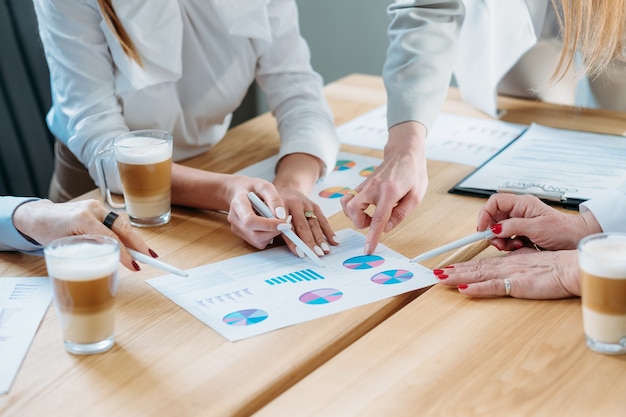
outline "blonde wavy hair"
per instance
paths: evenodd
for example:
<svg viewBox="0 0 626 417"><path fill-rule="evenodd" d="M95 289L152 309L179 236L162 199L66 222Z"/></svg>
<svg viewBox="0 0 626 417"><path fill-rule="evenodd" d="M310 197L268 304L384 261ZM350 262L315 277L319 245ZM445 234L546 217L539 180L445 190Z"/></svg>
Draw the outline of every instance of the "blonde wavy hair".
<svg viewBox="0 0 626 417"><path fill-rule="evenodd" d="M578 71L580 75L586 74L593 77L599 74L614 60L625 60L626 12L626 0L551 0L556 10L563 40L563 45L559 62L553 76L553 80L560 80L574 64L575 56L578 51L582 61L582 66Z"/></svg>

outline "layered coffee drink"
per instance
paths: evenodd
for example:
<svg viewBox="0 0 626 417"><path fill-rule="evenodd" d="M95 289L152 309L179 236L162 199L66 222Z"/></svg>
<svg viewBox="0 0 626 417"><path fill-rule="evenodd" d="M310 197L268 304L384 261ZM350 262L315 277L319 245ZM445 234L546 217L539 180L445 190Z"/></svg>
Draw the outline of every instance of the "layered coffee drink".
<svg viewBox="0 0 626 417"><path fill-rule="evenodd" d="M167 141L160 138L132 136L123 138L115 142L115 153L124 192L125 207L131 222L136 225L154 225L167 223L170 217L171 195L172 147L171 141Z"/></svg>
<svg viewBox="0 0 626 417"><path fill-rule="evenodd" d="M582 283L582 301L584 330L589 346L604 353L626 353L626 235L614 234L602 234L591 236L582 240L579 246L579 261Z"/></svg>
<svg viewBox="0 0 626 417"><path fill-rule="evenodd" d="M115 317L114 310L114 300L117 290L117 273L119 261L119 246L114 239L102 237L77 236L65 239L66 243L49 245L45 251L48 273L52 282L54 298L66 348L73 353L91 353L108 349L113 343ZM114 242L101 242L101 237Z"/></svg>

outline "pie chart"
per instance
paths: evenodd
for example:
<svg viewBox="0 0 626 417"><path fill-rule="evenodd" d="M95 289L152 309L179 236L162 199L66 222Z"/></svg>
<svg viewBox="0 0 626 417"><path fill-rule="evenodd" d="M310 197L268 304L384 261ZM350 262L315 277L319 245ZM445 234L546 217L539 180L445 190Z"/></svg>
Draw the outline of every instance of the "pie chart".
<svg viewBox="0 0 626 417"><path fill-rule="evenodd" d="M375 283L383 285L389 285L401 283L407 281L413 277L413 273L406 270L399 269L395 270L390 270L375 274L371 279Z"/></svg>
<svg viewBox="0 0 626 417"><path fill-rule="evenodd" d="M342 186L336 186L338 187L333 187L322 190L319 194L320 197L332 199L335 198L340 198L344 196L347 192L351 190L351 188Z"/></svg>
<svg viewBox="0 0 626 417"><path fill-rule="evenodd" d="M348 259L343 262L343 266L349 269L357 269L355 270L370 269L376 267L384 263L384 258L376 255L363 255L354 257Z"/></svg>
<svg viewBox="0 0 626 417"><path fill-rule="evenodd" d="M336 289L328 288L314 290L303 294L299 298L300 301L306 304L316 305L325 304L331 303L338 300L343 296L342 292Z"/></svg>
<svg viewBox="0 0 626 417"><path fill-rule="evenodd" d="M268 318L268 314L265 311L257 309L245 309L247 310L242 310L231 313L223 317L223 322L229 325L234 326L246 326L255 324L263 321Z"/></svg>
<svg viewBox="0 0 626 417"><path fill-rule="evenodd" d="M360 171L359 174L361 176L366 177L372 174L376 168L376 166L372 166L372 167L365 168Z"/></svg>
<svg viewBox="0 0 626 417"><path fill-rule="evenodd" d="M343 171L348 170L352 168L356 165L356 162L348 160L337 160L335 168L335 171Z"/></svg>

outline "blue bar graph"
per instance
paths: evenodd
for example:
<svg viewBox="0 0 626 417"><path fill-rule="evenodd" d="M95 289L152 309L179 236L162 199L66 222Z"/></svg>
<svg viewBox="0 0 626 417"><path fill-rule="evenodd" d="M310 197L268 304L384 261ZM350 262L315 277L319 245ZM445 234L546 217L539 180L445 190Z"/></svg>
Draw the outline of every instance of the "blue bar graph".
<svg viewBox="0 0 626 417"><path fill-rule="evenodd" d="M324 280L325 277L310 269L303 270L297 271L291 273L275 277L269 278L264 281L271 286L277 285L285 283L295 283L311 281L318 280Z"/></svg>

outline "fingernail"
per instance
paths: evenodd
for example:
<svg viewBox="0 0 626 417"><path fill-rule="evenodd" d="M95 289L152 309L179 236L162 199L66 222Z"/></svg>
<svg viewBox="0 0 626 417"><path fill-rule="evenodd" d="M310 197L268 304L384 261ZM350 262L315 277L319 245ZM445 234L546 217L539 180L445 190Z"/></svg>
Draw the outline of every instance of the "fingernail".
<svg viewBox="0 0 626 417"><path fill-rule="evenodd" d="M140 266L136 263L137 262L133 260L132 263L133 268L137 271L140 271L141 270Z"/></svg>
<svg viewBox="0 0 626 417"><path fill-rule="evenodd" d="M371 246L368 242L364 247L364 253L368 255L371 254L370 250Z"/></svg>
<svg viewBox="0 0 626 417"><path fill-rule="evenodd" d="M284 208L282 207L277 207L276 210L276 216L280 219L285 219L286 217L286 212Z"/></svg>
<svg viewBox="0 0 626 417"><path fill-rule="evenodd" d="M513 243L513 246L515 250L520 249L524 246L521 242L517 241Z"/></svg>
<svg viewBox="0 0 626 417"><path fill-rule="evenodd" d="M271 239L268 244L269 245L273 245L274 243L274 239Z"/></svg>
<svg viewBox="0 0 626 417"><path fill-rule="evenodd" d="M292 221L292 215L289 215L286 220L286 223L291 223Z"/></svg>
<svg viewBox="0 0 626 417"><path fill-rule="evenodd" d="M500 234L502 231L502 225L498 223L496 224L495 224L490 227L491 231L495 234Z"/></svg>
<svg viewBox="0 0 626 417"><path fill-rule="evenodd" d="M303 256L305 256L303 251L298 247L296 247L296 252L298 257L303 258L305 257Z"/></svg>
<svg viewBox="0 0 626 417"><path fill-rule="evenodd" d="M468 288L468 285L466 284L460 284L456 287L460 290L464 290Z"/></svg>
<svg viewBox="0 0 626 417"><path fill-rule="evenodd" d="M454 268L454 266L452 265L448 265L450 266L445 266L444 269L447 268Z"/></svg>
<svg viewBox="0 0 626 417"><path fill-rule="evenodd" d="M324 251L318 246L316 244L313 249L315 253L319 256L323 256L324 255Z"/></svg>
<svg viewBox="0 0 626 417"><path fill-rule="evenodd" d="M332 239L336 244L340 244L341 242L339 238L335 235L334 236L333 234Z"/></svg>
<svg viewBox="0 0 626 417"><path fill-rule="evenodd" d="M277 230L282 232L283 231L289 230L292 229L292 225L288 223L282 223L277 226Z"/></svg>
<svg viewBox="0 0 626 417"><path fill-rule="evenodd" d="M150 255L154 258L158 258L158 254L151 249L149 249L149 251Z"/></svg>
<svg viewBox="0 0 626 417"><path fill-rule="evenodd" d="M435 275L439 275L444 273L444 271L440 269L437 269L433 270L433 272Z"/></svg>
<svg viewBox="0 0 626 417"><path fill-rule="evenodd" d="M322 242L320 245L324 252L330 252L330 247L326 242Z"/></svg>
<svg viewBox="0 0 626 417"><path fill-rule="evenodd" d="M441 280L443 280L449 277L447 276L449 275L444 274L440 274L436 276L438 277L437 278Z"/></svg>
<svg viewBox="0 0 626 417"><path fill-rule="evenodd" d="M393 230L394 225L390 220L386 225L384 229L384 232L387 232L391 230L392 228Z"/></svg>

